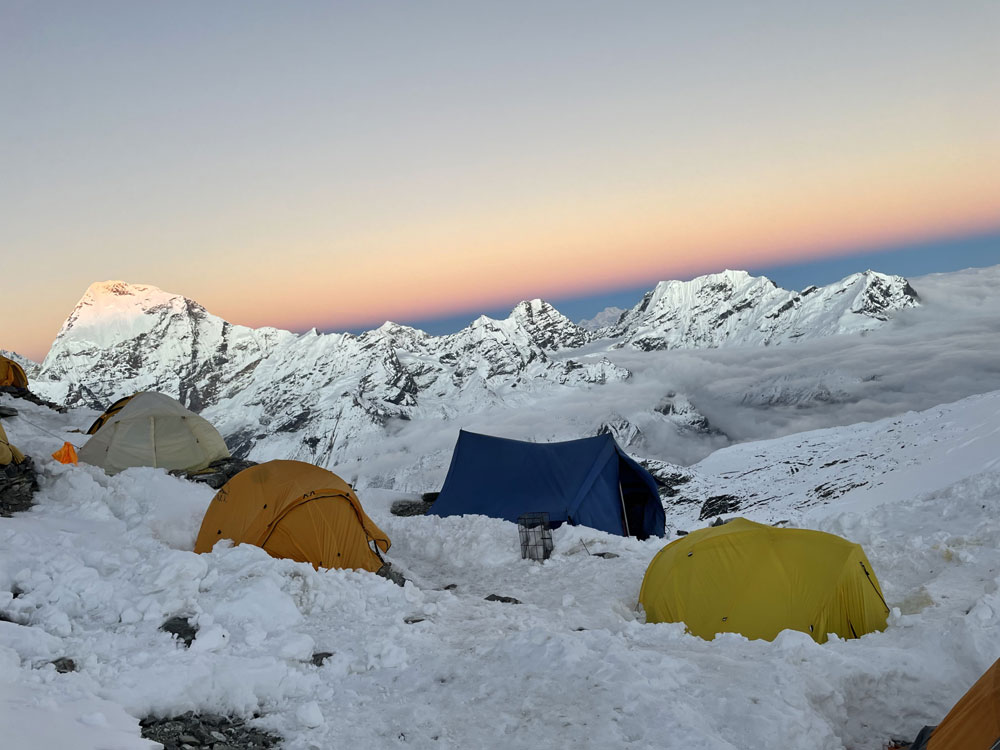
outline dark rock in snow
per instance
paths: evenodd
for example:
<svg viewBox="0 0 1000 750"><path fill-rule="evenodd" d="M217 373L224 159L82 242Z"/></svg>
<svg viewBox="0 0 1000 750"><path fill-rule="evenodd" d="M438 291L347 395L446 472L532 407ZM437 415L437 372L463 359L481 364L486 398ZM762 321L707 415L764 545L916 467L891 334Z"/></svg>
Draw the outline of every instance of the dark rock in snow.
<svg viewBox="0 0 1000 750"><path fill-rule="evenodd" d="M327 659L333 655L333 652L314 652L311 658L311 663L316 666L321 666Z"/></svg>
<svg viewBox="0 0 1000 750"><path fill-rule="evenodd" d="M426 492L421 495L421 500L427 503L433 503L438 497L441 492Z"/></svg>
<svg viewBox="0 0 1000 750"><path fill-rule="evenodd" d="M523 603L517 599L512 597L502 596L494 594L491 594L485 597L486 602L487 601L516 604Z"/></svg>
<svg viewBox="0 0 1000 750"><path fill-rule="evenodd" d="M414 616L408 616L403 619L405 624L414 624L425 621L426 618Z"/></svg>
<svg viewBox="0 0 1000 750"><path fill-rule="evenodd" d="M393 569L391 563L386 562L375 574L385 578L402 587L405 585L406 581L405 577L401 574Z"/></svg>
<svg viewBox="0 0 1000 750"><path fill-rule="evenodd" d="M66 657L61 657L50 662L52 663L58 673L65 673L77 671L76 663L73 659Z"/></svg>
<svg viewBox="0 0 1000 750"><path fill-rule="evenodd" d="M24 388L12 386L0 386L0 393L5 393L13 397L23 399L40 406L44 406L60 413L64 413L67 411L66 407L46 400L31 392L28 388Z"/></svg>
<svg viewBox="0 0 1000 750"><path fill-rule="evenodd" d="M242 719L211 714L198 715L192 711L178 716L165 718L147 717L140 721L141 733L144 738L161 743L165 750L181 750L186 747L201 750L251 749L256 748L263 750L279 747L282 738L248 725Z"/></svg>
<svg viewBox="0 0 1000 750"><path fill-rule="evenodd" d="M18 415L18 410L14 408L0 405L0 418L6 418L16 416Z"/></svg>
<svg viewBox="0 0 1000 750"><path fill-rule="evenodd" d="M592 553L592 556L597 556L606 559L612 559L620 557L618 554L610 552L600 552L598 553Z"/></svg>
<svg viewBox="0 0 1000 750"><path fill-rule="evenodd" d="M197 626L193 625L187 617L177 616L169 619L162 624L159 629L175 636L184 643L185 647L190 647L191 643L195 640L198 630Z"/></svg>
<svg viewBox="0 0 1000 750"><path fill-rule="evenodd" d="M393 502L390 508L390 512L394 515L404 517L426 515L427 511L432 507L433 503L420 500L398 500Z"/></svg>
<svg viewBox="0 0 1000 750"><path fill-rule="evenodd" d="M175 476L179 476L195 482L199 482L207 484L214 489L219 489L234 476L247 468L257 465L258 462L232 457L215 460L206 468L193 472L187 472L180 470L175 470L168 472Z"/></svg>
<svg viewBox="0 0 1000 750"><path fill-rule="evenodd" d="M12 463L0 468L0 516L9 517L14 513L26 511L33 505L33 496L38 488L33 462L31 458L27 456L19 465Z"/></svg>
<svg viewBox="0 0 1000 750"><path fill-rule="evenodd" d="M732 495L719 495L708 498L702 505L699 515L699 520L704 520L712 517L737 512L740 507L740 499Z"/></svg>

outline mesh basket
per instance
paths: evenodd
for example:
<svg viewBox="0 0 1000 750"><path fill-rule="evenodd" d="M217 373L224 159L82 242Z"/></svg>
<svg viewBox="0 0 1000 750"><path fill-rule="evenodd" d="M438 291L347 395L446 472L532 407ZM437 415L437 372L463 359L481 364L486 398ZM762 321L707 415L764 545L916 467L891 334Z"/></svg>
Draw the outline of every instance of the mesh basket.
<svg viewBox="0 0 1000 750"><path fill-rule="evenodd" d="M538 513L528 513L520 515L517 520L522 559L541 560L548 559L553 549L553 541L547 513L542 512Z"/></svg>

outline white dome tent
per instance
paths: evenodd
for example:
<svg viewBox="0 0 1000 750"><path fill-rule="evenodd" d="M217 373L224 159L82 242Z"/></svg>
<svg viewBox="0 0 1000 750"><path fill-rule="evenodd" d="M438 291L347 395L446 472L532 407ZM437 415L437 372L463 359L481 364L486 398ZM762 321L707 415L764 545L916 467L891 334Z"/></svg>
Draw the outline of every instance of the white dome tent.
<svg viewBox="0 0 1000 750"><path fill-rule="evenodd" d="M211 423L187 409L173 398L156 392L140 392L130 399L126 405L103 424L79 452L79 461L102 467L108 474L115 474L129 467L146 466L176 470L193 471L204 468L217 459L229 457L230 453L222 437Z"/></svg>

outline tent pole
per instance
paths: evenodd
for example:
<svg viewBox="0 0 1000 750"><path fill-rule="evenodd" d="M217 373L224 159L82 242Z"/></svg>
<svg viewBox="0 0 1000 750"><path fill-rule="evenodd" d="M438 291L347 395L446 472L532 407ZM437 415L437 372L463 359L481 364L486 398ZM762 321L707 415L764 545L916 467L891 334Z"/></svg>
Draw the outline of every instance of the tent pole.
<svg viewBox="0 0 1000 750"><path fill-rule="evenodd" d="M621 502L623 513L623 521L627 537L631 535L629 528L627 515L622 486L619 480L619 490Z"/></svg>

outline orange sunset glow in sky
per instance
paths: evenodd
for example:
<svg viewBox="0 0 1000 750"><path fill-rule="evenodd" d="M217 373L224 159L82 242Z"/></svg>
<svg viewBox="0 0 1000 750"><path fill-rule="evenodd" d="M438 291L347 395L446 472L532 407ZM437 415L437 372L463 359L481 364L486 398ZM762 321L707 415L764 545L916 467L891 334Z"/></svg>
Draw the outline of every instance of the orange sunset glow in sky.
<svg viewBox="0 0 1000 750"><path fill-rule="evenodd" d="M3 276L0 347L41 360L65 318L91 282L119 278L184 294L236 324L339 329L485 310L533 297L568 298L732 268L758 268L855 253L862 271L864 250L1000 229L1000 3L907 1L872 4L591 2L338 4L241 2L140 4L125 2L0 2L0 98L5 104L0 133ZM962 267L962 257L942 255L940 270Z"/></svg>

